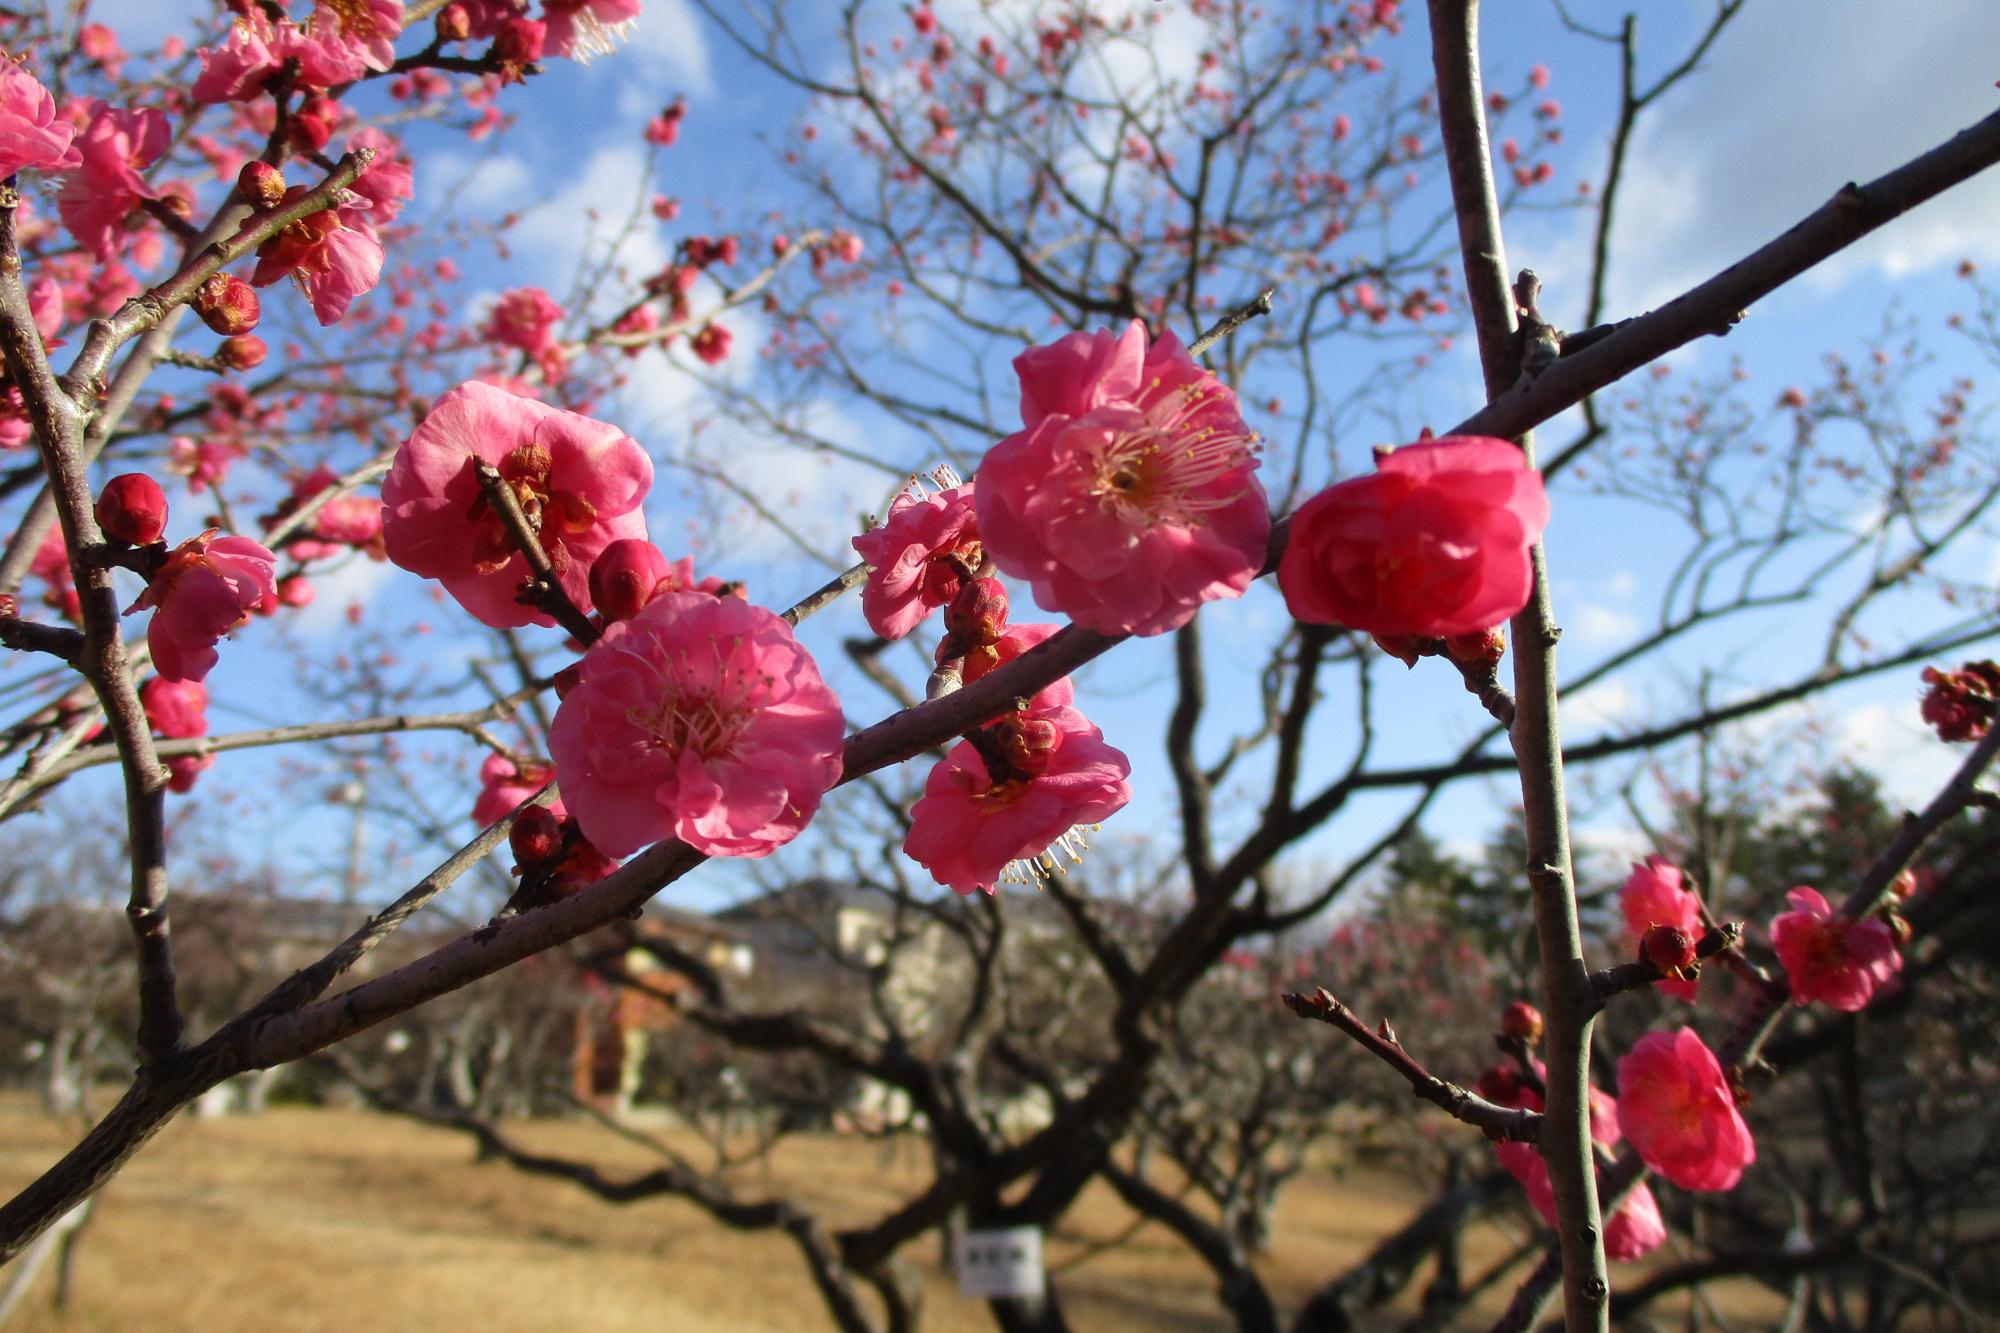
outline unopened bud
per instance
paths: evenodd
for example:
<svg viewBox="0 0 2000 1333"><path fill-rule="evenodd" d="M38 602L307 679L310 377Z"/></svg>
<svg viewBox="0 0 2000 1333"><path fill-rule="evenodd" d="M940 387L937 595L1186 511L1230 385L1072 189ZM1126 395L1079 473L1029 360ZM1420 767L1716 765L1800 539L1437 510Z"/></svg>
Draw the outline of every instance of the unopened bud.
<svg viewBox="0 0 2000 1333"><path fill-rule="evenodd" d="M1916 894L1918 887L1918 879L1914 869L1905 868L1895 877L1890 887L1895 898L1900 901L1907 901Z"/></svg>
<svg viewBox="0 0 2000 1333"><path fill-rule="evenodd" d="M1528 1002L1518 1001L1506 1006L1501 1017L1500 1030L1503 1036L1532 1046L1540 1042L1544 1029L1544 1020L1538 1009Z"/></svg>
<svg viewBox="0 0 2000 1333"><path fill-rule="evenodd" d="M10 594L0 594L0 621L10 621L19 619L19 601L17 596Z"/></svg>
<svg viewBox="0 0 2000 1333"><path fill-rule="evenodd" d="M467 40L471 33L470 13L464 4L455 2L445 5L438 13L435 20L436 36L442 44Z"/></svg>
<svg viewBox="0 0 2000 1333"><path fill-rule="evenodd" d="M299 152L314 153L323 149L332 138L341 116L338 102L321 94L314 94L304 99L294 111L288 124L289 141Z"/></svg>
<svg viewBox="0 0 2000 1333"><path fill-rule="evenodd" d="M489 55L492 60L516 70L539 60L542 56L545 37L545 26L542 22L520 18L512 18L502 22L497 29Z"/></svg>
<svg viewBox="0 0 2000 1333"><path fill-rule="evenodd" d="M183 194L174 191L170 191L157 197L156 203L168 214L184 222L192 220L194 209L192 200Z"/></svg>
<svg viewBox="0 0 2000 1333"><path fill-rule="evenodd" d="M671 582L674 570L666 557L648 541L634 538L615 541L605 548L592 565L588 582L593 605L608 623L631 618L655 598L662 584Z"/></svg>
<svg viewBox="0 0 2000 1333"><path fill-rule="evenodd" d="M1695 973L1697 946L1694 938L1684 927L1662 924L1648 929L1640 939L1640 957L1669 977L1689 980Z"/></svg>
<svg viewBox="0 0 2000 1333"><path fill-rule="evenodd" d="M943 620L948 635L958 643L960 656L976 647L996 643L1005 632L1008 614L1008 598L1005 588L996 578L977 578L963 584L944 612Z"/></svg>
<svg viewBox="0 0 2000 1333"><path fill-rule="evenodd" d="M562 844L562 824L551 810L543 806L532 806L520 813L510 830L509 843L519 868L540 866L552 860L560 852Z"/></svg>
<svg viewBox="0 0 2000 1333"><path fill-rule="evenodd" d="M216 361L227 369L240 371L252 369L264 362L269 352L265 341L255 334L245 333L226 338L219 346L215 355Z"/></svg>
<svg viewBox="0 0 2000 1333"><path fill-rule="evenodd" d="M162 539L167 525L168 505L163 490L150 476L142 473L128 473L114 478L105 485L96 502L94 511L100 526L109 537L133 546L147 546Z"/></svg>
<svg viewBox="0 0 2000 1333"><path fill-rule="evenodd" d="M193 296L191 304L196 313L211 330L226 337L247 333L256 327L261 315L260 301L254 289L241 279L227 273L217 273L202 283Z"/></svg>
<svg viewBox="0 0 2000 1333"><path fill-rule="evenodd" d="M254 207L264 209L274 208L282 201L287 187L282 171L276 165L260 160L254 159L245 163L239 172L237 187L242 198Z"/></svg>
<svg viewBox="0 0 2000 1333"><path fill-rule="evenodd" d="M1494 1066L1481 1075L1474 1089L1482 1097L1497 1104L1511 1106L1522 1093L1522 1082L1518 1071L1508 1066Z"/></svg>
<svg viewBox="0 0 2000 1333"><path fill-rule="evenodd" d="M1496 666L1503 659L1506 649L1506 636L1503 628L1496 627L1475 633L1449 637L1445 641L1445 652L1455 664Z"/></svg>
<svg viewBox="0 0 2000 1333"><path fill-rule="evenodd" d="M1899 948L1906 948L1912 939L1913 931L1909 921L1892 911L1884 915L1884 920L1894 937Z"/></svg>
<svg viewBox="0 0 2000 1333"><path fill-rule="evenodd" d="M294 575L284 579L277 584L277 593L279 601L286 606L297 608L308 605L314 600L316 593L309 579L301 575Z"/></svg>
<svg viewBox="0 0 2000 1333"><path fill-rule="evenodd" d="M1013 768L1024 776L1035 776L1046 770L1051 757L1062 743L1061 728L1047 718L1018 715L996 722L991 728L999 742L999 751Z"/></svg>

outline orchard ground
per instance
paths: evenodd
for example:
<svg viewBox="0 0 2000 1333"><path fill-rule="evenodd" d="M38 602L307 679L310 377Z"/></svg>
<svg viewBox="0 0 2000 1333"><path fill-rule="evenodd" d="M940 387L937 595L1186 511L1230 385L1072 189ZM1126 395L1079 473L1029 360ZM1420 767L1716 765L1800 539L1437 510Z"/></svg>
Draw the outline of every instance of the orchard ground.
<svg viewBox="0 0 2000 1333"><path fill-rule="evenodd" d="M665 1199L618 1207L596 1201L564 1182L527 1177L499 1163L477 1164L472 1142L457 1132L370 1113L284 1106L254 1117L178 1118L105 1192L79 1248L72 1305L63 1317L52 1313L53 1264L40 1275L11 1324L24 1332L138 1329L222 1333L469 1328L498 1333L589 1328L592 1332L759 1333L827 1327L827 1315L789 1241L723 1229L683 1202ZM1100 1182L1092 1185L1049 1244L1067 1309L1073 1328L1108 1332L1228 1330L1206 1269L1156 1224L1099 1253L1092 1246L1124 1235L1133 1217ZM1429 1199L1431 1183L1359 1168L1311 1170L1281 1196L1274 1247L1257 1266L1288 1313ZM742 1168L733 1182L749 1198L770 1189L790 1194L835 1223L872 1216L928 1179L923 1144L802 1135L784 1141L770 1164ZM69 1140L69 1131L18 1093L0 1097L0 1189L23 1185ZM507 1126L527 1148L588 1158L613 1173L647 1169L647 1152L582 1122L537 1121ZM925 1330L990 1329L986 1308L958 1296L929 1238L904 1252L926 1281ZM1516 1247L1524 1234L1515 1218L1469 1227L1461 1269L1468 1282ZM1712 1307L1751 1326L1772 1326L1784 1305L1767 1290L1741 1283L1708 1287ZM1369 1326L1395 1329L1416 1312L1428 1270ZM1498 1314L1514 1284L1503 1280L1473 1310L1481 1327ZM678 1148L699 1154L693 1135L669 1136ZM1685 1308L1662 1302L1653 1314Z"/></svg>

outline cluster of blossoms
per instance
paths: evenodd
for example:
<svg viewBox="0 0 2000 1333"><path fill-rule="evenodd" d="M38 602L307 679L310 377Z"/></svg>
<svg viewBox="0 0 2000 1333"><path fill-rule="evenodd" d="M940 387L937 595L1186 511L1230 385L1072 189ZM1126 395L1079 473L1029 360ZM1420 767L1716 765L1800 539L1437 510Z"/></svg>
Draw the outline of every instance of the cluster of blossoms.
<svg viewBox="0 0 2000 1333"><path fill-rule="evenodd" d="M1956 671L1943 671L1927 666L1921 674L1926 688L1919 707L1922 719L1935 730L1940 739L1950 742L1977 740L1985 736L2000 705L2000 663L1986 660L1966 663Z"/></svg>
<svg viewBox="0 0 2000 1333"><path fill-rule="evenodd" d="M543 592L524 594L531 571L492 487L511 497L566 599L605 627L565 679L549 746L580 837L612 857L671 835L711 854L760 856L798 835L840 770L840 709L786 623L645 543L641 506L653 477L644 449L613 427L472 381L440 397L398 455L383 490L383 546L397 564L438 581L478 620L497 627L552 623ZM854 547L872 567L861 600L870 626L885 639L906 636L933 610L946 613L933 694L973 681L1053 635L1056 624L1010 624L1001 573L1025 580L1039 605L1099 633L1157 635L1184 626L1206 602L1242 595L1266 560L1271 526L1255 446L1234 395L1167 333L1153 339L1136 320L1122 332L1076 333L1017 357L1023 429L992 447L972 483L941 471L935 493L914 482ZM1302 510L1283 580L1295 613L1386 635L1482 635L1526 600L1530 548L1547 516L1546 497L1517 450L1498 441L1446 439L1386 454L1378 474L1335 485ZM1037 872L1039 862L1129 801L1129 763L1077 709L1066 679L969 733L929 774L905 847L942 884L964 893ZM546 359L561 310L544 292L523 288L500 299L484 332L490 341ZM733 260L734 242L696 238L680 270Z"/></svg>
<svg viewBox="0 0 2000 1333"><path fill-rule="evenodd" d="M1605 1255L1614 1260L1629 1261L1642 1257L1665 1241L1666 1231L1656 1198L1643 1181L1634 1187L1604 1222ZM1493 1145L1501 1166L1523 1186L1532 1207L1551 1227L1557 1223L1554 1190L1546 1163L1534 1145L1504 1140ZM1531 1060L1523 1071L1498 1065L1482 1076L1477 1091L1488 1100L1509 1109L1544 1110L1541 1062ZM1589 1095L1589 1120L1592 1139L1603 1148L1613 1149L1623 1140L1618 1104L1593 1086ZM1535 1014L1535 1027L1539 1033L1540 1017Z"/></svg>

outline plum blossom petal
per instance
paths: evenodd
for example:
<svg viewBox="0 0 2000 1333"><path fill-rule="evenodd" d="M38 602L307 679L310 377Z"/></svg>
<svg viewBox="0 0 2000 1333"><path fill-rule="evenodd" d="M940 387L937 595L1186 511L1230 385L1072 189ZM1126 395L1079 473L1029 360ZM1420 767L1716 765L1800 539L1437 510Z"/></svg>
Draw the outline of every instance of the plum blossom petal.
<svg viewBox="0 0 2000 1333"><path fill-rule="evenodd" d="M1775 917L1770 926L1772 944L1786 970L1795 1003L1820 1002L1840 1011L1857 1012L1868 1004L1878 989L1902 969L1902 960L1890 927L1876 917L1858 921L1835 915L1827 900L1815 889L1802 885L1789 891L1787 899L1793 910Z"/></svg>
<svg viewBox="0 0 2000 1333"><path fill-rule="evenodd" d="M1001 571L1029 581L1036 603L1099 632L1155 635L1184 625L1206 601L1241 596L1265 558L1271 518L1256 472L1255 438L1244 424L1233 392L1196 364L1170 332L1147 345L1144 327L1135 322L1122 334L1071 335L1050 347L1031 349L1017 359L1026 428L991 448L976 479L975 507L984 548Z"/></svg>
<svg viewBox="0 0 2000 1333"><path fill-rule="evenodd" d="M495 465L508 480L529 516L540 521L540 541L562 586L579 608L590 609L589 569L600 553L615 540L646 536L641 504L652 482L652 463L638 443L617 428L470 380L443 394L398 454L383 488L384 541L390 560L415 574L436 579L476 618L495 628L554 623L548 617L518 603L514 595L529 571L498 514L487 505L474 468L475 458Z"/></svg>
<svg viewBox="0 0 2000 1333"><path fill-rule="evenodd" d="M1382 636L1445 637L1478 632L1506 621L1526 603L1531 584L1529 553L1549 519L1549 504L1539 475L1528 467L1519 449L1505 441L1480 437L1450 437L1395 449L1382 458L1376 472L1340 481L1309 500L1294 515L1290 540L1277 575L1293 617L1308 623L1340 625Z"/></svg>
<svg viewBox="0 0 2000 1333"><path fill-rule="evenodd" d="M823 795L840 776L844 721L837 699L784 619L741 599L686 592L660 596L630 618L612 623L581 660L578 680L558 709L548 740L559 783L586 837L607 855L623 856L669 836L710 855L763 857L797 836L811 819Z"/></svg>
<svg viewBox="0 0 2000 1333"><path fill-rule="evenodd" d="M168 557L127 613L152 607L155 613L148 627L148 642L158 675L171 682L202 681L220 658L214 644L248 619L250 612L276 597L275 580L276 555L254 540L238 536L216 536L213 530L182 543Z"/></svg>
<svg viewBox="0 0 2000 1333"><path fill-rule="evenodd" d="M1618 1115L1627 1141L1647 1166L1681 1188L1698 1191L1721 1191L1733 1188L1756 1155L1754 1144L1715 1055L1692 1029L1684 1027L1673 1033L1653 1031L1640 1038L1618 1064Z"/></svg>

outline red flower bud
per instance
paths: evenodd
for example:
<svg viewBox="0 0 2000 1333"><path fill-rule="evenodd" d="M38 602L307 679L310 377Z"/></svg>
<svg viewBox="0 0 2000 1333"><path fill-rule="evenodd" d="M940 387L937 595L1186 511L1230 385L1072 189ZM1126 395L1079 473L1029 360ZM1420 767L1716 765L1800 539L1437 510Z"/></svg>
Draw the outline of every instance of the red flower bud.
<svg viewBox="0 0 2000 1333"><path fill-rule="evenodd" d="M1902 901L1907 901L1915 895L1918 889L1918 879L1914 869L1906 868L1896 876L1890 887L1895 898Z"/></svg>
<svg viewBox="0 0 2000 1333"><path fill-rule="evenodd" d="M1496 627L1475 633L1448 637L1445 642L1445 652L1453 662L1460 665L1476 665L1497 666L1504 656L1507 644L1504 628Z"/></svg>
<svg viewBox="0 0 2000 1333"><path fill-rule="evenodd" d="M215 355L216 361L227 369L239 371L251 369L263 363L269 352L263 339L254 334L246 333L230 337L220 344Z"/></svg>
<svg viewBox="0 0 2000 1333"><path fill-rule="evenodd" d="M943 612L944 625L957 650L952 656L961 656L977 647L997 643L1006 629L1009 605L1005 588L996 578L977 578L963 584Z"/></svg>
<svg viewBox="0 0 2000 1333"><path fill-rule="evenodd" d="M541 59L545 37L545 26L542 22L519 18L502 21L495 35L489 58L507 67L514 78L518 79L521 68Z"/></svg>
<svg viewBox="0 0 2000 1333"><path fill-rule="evenodd" d="M732 340L732 336L728 329L718 324L708 324L691 339L691 346L696 356L706 364L718 364L728 356Z"/></svg>
<svg viewBox="0 0 2000 1333"><path fill-rule="evenodd" d="M644 539L622 539L607 546L592 565L589 574L589 588L593 606L609 622L631 618L653 600L664 583L671 585L674 572L672 565L658 549Z"/></svg>
<svg viewBox="0 0 2000 1333"><path fill-rule="evenodd" d="M554 813L545 806L532 806L520 813L510 831L510 847L517 861L517 869L540 866L550 861L560 852L562 845L562 826Z"/></svg>
<svg viewBox="0 0 2000 1333"><path fill-rule="evenodd" d="M1679 926L1660 924L1648 929L1640 939L1640 957L1668 976L1684 980L1691 979L1696 973L1697 946L1694 937L1685 929Z"/></svg>
<svg viewBox="0 0 2000 1333"><path fill-rule="evenodd" d="M1522 1082L1518 1071L1508 1066L1495 1066L1486 1071L1480 1078L1475 1086L1475 1092L1489 1101L1505 1106L1512 1106L1522 1093Z"/></svg>
<svg viewBox="0 0 2000 1333"><path fill-rule="evenodd" d="M261 314L260 301L254 289L241 279L227 273L217 273L202 283L193 296L191 304L196 313L211 330L226 337L247 333L256 327Z"/></svg>
<svg viewBox="0 0 2000 1333"><path fill-rule="evenodd" d="M435 27L437 38L441 43L447 43L468 40L471 29L469 12L463 3L451 3L443 7L436 16Z"/></svg>
<svg viewBox="0 0 2000 1333"><path fill-rule="evenodd" d="M320 94L314 94L304 99L294 111L288 125L288 134L292 146L300 152L313 153L322 150L332 138L340 117L340 105L332 99Z"/></svg>
<svg viewBox="0 0 2000 1333"><path fill-rule="evenodd" d="M282 604L296 608L310 604L315 598L315 591L309 579L301 575L294 575L279 582L277 586L277 597Z"/></svg>
<svg viewBox="0 0 2000 1333"><path fill-rule="evenodd" d="M287 187L282 171L276 166L261 160L254 159L245 163L239 172L237 190L244 200L256 208L265 209L274 208L282 201Z"/></svg>
<svg viewBox="0 0 2000 1333"><path fill-rule="evenodd" d="M158 483L144 473L129 473L113 478L103 489L94 507L97 520L108 537L135 546L145 546L162 540L167 524L168 507L165 495Z"/></svg>
<svg viewBox="0 0 2000 1333"><path fill-rule="evenodd" d="M1502 1035L1532 1046L1540 1042L1544 1029L1544 1020L1538 1009L1529 1003L1518 1001L1506 1006L1501 1017L1500 1030Z"/></svg>

